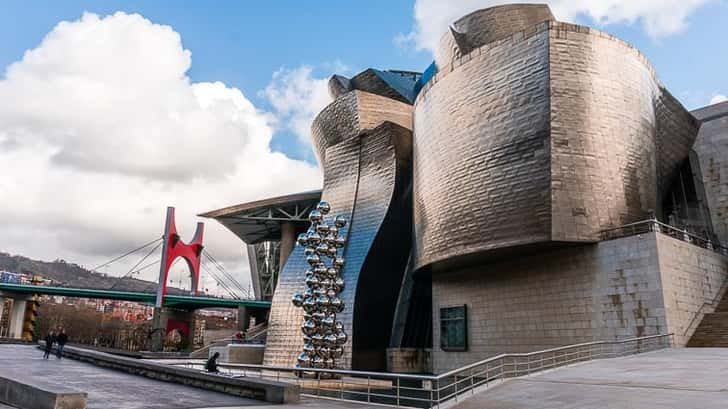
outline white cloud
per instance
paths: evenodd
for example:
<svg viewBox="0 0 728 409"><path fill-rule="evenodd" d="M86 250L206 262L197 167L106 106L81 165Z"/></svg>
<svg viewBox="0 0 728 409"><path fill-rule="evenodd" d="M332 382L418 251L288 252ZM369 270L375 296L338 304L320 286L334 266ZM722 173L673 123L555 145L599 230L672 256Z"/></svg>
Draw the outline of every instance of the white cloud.
<svg viewBox="0 0 728 409"><path fill-rule="evenodd" d="M536 1L532 3L547 3L558 20L572 22L579 16L586 16L601 25L622 23L633 24L638 21L650 37L657 39L682 31L687 27L687 19L691 13L711 0L552 0L548 1ZM415 26L412 32L398 36L395 40L396 44L413 43L417 49L434 50L439 42L440 37L454 20L474 10L502 4L512 3L512 1L492 0L464 0L452 1L430 0L417 0L414 7Z"/></svg>
<svg viewBox="0 0 728 409"><path fill-rule="evenodd" d="M282 68L273 74L272 82L261 93L271 104L276 111L276 117L290 130L294 133L305 146L310 146L310 129L312 120L331 100L328 91L328 78L316 78L313 74L313 67L304 65L294 69ZM331 65L332 72L340 72L348 70L340 63L335 63Z"/></svg>
<svg viewBox="0 0 728 409"><path fill-rule="evenodd" d="M715 94L711 99L709 103L709 105L716 104L721 102L728 101L728 96L720 94Z"/></svg>
<svg viewBox="0 0 728 409"><path fill-rule="evenodd" d="M0 161L0 250L45 259L61 258L90 266L161 235L166 205L177 206L178 224L184 239L190 239L199 212L267 196L311 189L320 186L320 172L315 166L272 151L269 144L272 137L271 114L257 110L241 91L219 82L194 83L185 75L191 64L191 53L183 48L179 34L170 27L154 24L140 15L120 13L105 17L85 13L79 20L59 23L35 49L27 51L21 60L9 65L0 87ZM247 268L240 240L213 221L206 221L206 248L234 270L239 279ZM144 278L155 278L157 273L151 270ZM125 271L122 265L111 271Z"/></svg>

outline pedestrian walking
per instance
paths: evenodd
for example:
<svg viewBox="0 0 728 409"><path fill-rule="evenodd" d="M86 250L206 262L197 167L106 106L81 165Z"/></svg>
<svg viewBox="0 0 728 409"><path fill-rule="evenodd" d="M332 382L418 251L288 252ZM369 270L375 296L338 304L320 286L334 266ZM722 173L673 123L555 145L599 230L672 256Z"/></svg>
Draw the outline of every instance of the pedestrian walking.
<svg viewBox="0 0 728 409"><path fill-rule="evenodd" d="M45 346L44 359L48 359L52 349L52 347L56 340L55 332L52 329L46 336L44 339L45 343Z"/></svg>
<svg viewBox="0 0 728 409"><path fill-rule="evenodd" d="M68 340L68 337L66 333L64 328L60 328L60 332L56 338L57 346L57 359L62 359L62 356L64 347Z"/></svg>

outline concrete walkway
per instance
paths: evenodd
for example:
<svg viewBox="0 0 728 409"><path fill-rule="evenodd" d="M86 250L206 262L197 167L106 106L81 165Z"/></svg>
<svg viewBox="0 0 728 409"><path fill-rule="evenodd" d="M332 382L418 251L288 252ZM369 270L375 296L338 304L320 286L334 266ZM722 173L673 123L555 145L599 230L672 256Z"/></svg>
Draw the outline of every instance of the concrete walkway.
<svg viewBox="0 0 728 409"><path fill-rule="evenodd" d="M21 381L25 380L34 384L51 386L62 385L88 393L88 409L237 409L254 406L258 409L272 409L276 408L297 409L331 408L360 409L373 407L368 405L306 398L302 398L301 403L288 405L272 405L268 403L185 386L177 384L158 381L96 366L69 359L58 360L54 357L46 361L42 359L43 352L34 346L20 345L0 344L0 375ZM0 409L15 409L9 406L0 403Z"/></svg>
<svg viewBox="0 0 728 409"><path fill-rule="evenodd" d="M262 402L176 384L153 380L68 359L58 360L54 357L46 361L42 359L43 351L31 346L0 344L0 372L3 376L22 381L24 380L40 385L60 385L88 392L88 409L161 409L227 407L239 407L267 404Z"/></svg>
<svg viewBox="0 0 728 409"><path fill-rule="evenodd" d="M728 409L728 348L679 348L620 358L594 361L522 378L510 380L478 394L457 405L457 409L667 409Z"/></svg>

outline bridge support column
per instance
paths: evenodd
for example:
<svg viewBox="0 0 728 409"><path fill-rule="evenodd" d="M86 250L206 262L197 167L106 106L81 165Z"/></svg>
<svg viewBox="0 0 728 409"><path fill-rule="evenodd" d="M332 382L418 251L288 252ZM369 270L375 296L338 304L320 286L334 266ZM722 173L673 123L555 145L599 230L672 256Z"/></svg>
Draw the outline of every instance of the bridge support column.
<svg viewBox="0 0 728 409"><path fill-rule="evenodd" d="M168 337L172 331L177 330L180 334L182 338L179 346L185 350L189 349L192 344L194 332L194 311L179 310L168 308L155 308L153 318L152 341L151 347L152 351L157 352L164 351L165 343Z"/></svg>
<svg viewBox="0 0 728 409"><path fill-rule="evenodd" d="M237 325L238 330L243 331L247 330L250 325L250 310L246 307L242 305L238 307L238 321L237 319L238 327Z"/></svg>
<svg viewBox="0 0 728 409"><path fill-rule="evenodd" d="M23 330L27 301L22 299L14 299L11 310L9 312L9 320L8 318L9 326L8 337L16 339L22 339Z"/></svg>
<svg viewBox="0 0 728 409"><path fill-rule="evenodd" d="M282 270L285 264L295 245L296 239L295 225L290 222L285 222L281 224L281 237L280 246L279 265L279 269Z"/></svg>

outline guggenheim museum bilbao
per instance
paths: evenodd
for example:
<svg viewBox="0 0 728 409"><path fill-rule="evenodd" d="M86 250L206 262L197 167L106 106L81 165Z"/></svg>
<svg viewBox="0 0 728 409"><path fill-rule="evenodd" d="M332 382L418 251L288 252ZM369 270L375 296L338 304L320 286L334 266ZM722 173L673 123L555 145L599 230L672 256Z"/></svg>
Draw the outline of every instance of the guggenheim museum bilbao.
<svg viewBox="0 0 728 409"><path fill-rule="evenodd" d="M673 333L675 345L684 346L706 338L704 321L718 308L728 273L728 101L689 112L664 88L646 57L625 41L588 27L556 21L547 5L511 5L478 10L455 21L442 39L434 62L423 73L368 69L350 78L334 75L328 83L333 100L312 123L312 139L324 176L323 189L237 205L203 214L221 222L246 243L257 297L272 300L264 364L293 366L304 344L301 332L303 312L290 303L292 295L305 290L306 254L295 238L309 228L308 214L321 199L350 222L339 232L349 238L344 253L341 323L348 338L337 366L344 368L437 373L501 353L533 351L567 344Z"/></svg>

